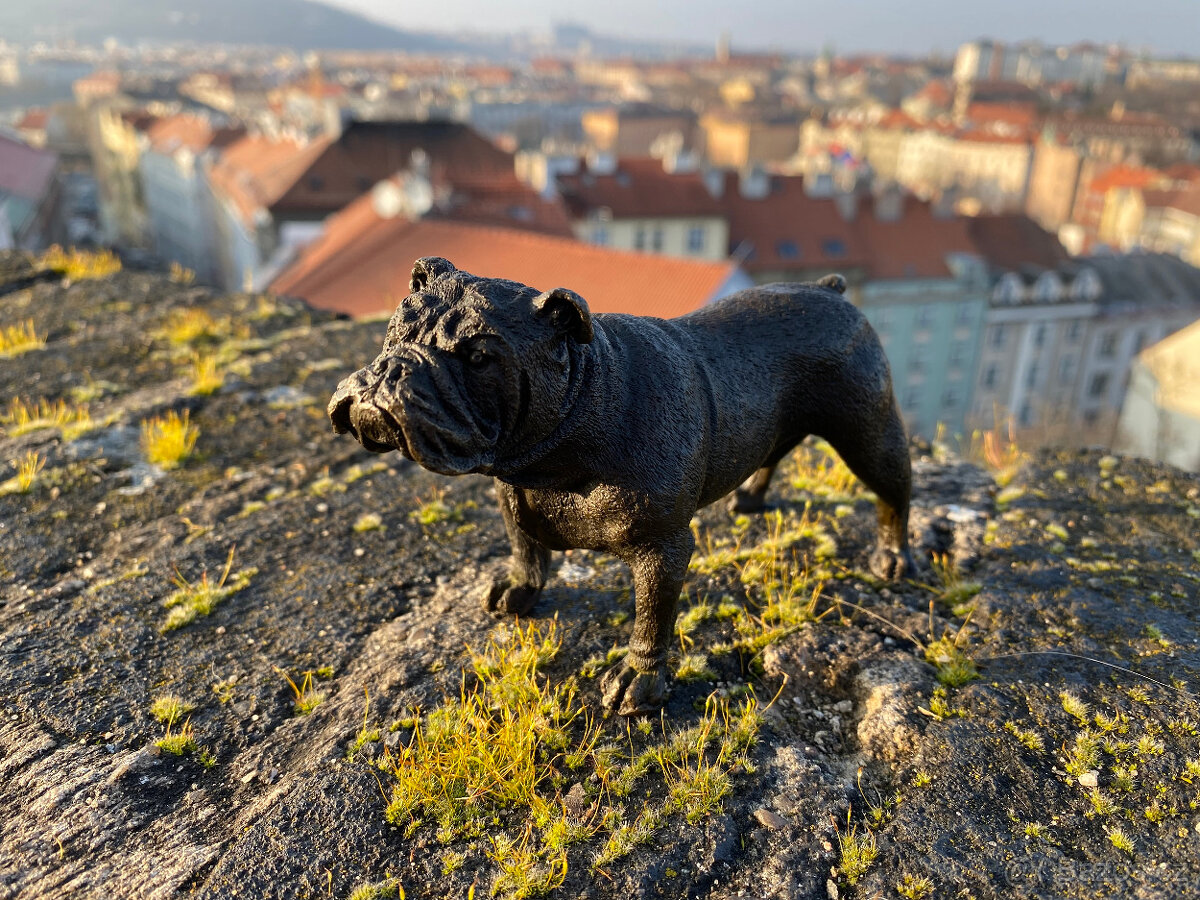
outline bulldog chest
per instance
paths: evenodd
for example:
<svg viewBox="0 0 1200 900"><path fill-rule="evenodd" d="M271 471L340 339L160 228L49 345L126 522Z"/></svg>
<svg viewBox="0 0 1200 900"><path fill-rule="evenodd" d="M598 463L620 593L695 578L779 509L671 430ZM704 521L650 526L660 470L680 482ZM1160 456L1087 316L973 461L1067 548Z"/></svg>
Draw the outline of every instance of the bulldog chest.
<svg viewBox="0 0 1200 900"><path fill-rule="evenodd" d="M636 544L646 524L636 511L649 508L649 500L628 490L609 485L597 485L583 492L548 489L513 489L513 514L521 529L547 547L555 550L580 549L611 550Z"/></svg>

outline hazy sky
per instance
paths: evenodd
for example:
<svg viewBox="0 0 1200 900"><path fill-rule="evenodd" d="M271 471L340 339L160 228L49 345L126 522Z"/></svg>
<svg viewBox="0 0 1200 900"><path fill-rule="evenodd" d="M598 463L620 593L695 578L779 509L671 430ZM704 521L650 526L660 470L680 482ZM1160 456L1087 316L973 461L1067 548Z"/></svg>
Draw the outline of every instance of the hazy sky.
<svg viewBox="0 0 1200 900"><path fill-rule="evenodd" d="M545 31L551 23L568 21L581 23L600 33L711 44L722 30L729 30L736 45L802 51L819 49L827 44L844 51L875 50L922 53L932 50L952 51L960 43L984 35L1006 40L1034 38L1057 43L1087 40L1193 55L1200 53L1200 0L821 0L592 0L586 3L543 0L492 3L487 0L441 0L417 3L398 0L327 0L397 26L416 29L490 31Z"/></svg>

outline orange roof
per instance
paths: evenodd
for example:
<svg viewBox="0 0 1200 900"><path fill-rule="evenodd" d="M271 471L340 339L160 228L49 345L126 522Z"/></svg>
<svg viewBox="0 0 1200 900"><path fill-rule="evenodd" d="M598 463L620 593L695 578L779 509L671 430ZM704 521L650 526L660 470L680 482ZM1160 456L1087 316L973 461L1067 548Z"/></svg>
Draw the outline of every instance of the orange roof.
<svg viewBox="0 0 1200 900"><path fill-rule="evenodd" d="M1200 183L1200 166L1190 163L1177 163L1167 167L1164 171L1164 175L1171 180L1177 182L1196 183Z"/></svg>
<svg viewBox="0 0 1200 900"><path fill-rule="evenodd" d="M1016 134L1004 134L978 129L969 129L961 131L956 134L956 139L963 142L978 143L992 143L1019 144L1026 145L1031 143L1032 138L1030 134L1024 131Z"/></svg>
<svg viewBox="0 0 1200 900"><path fill-rule="evenodd" d="M1023 213L969 217L965 222L972 241L978 253L995 270L1016 270L1024 266L1031 265L1046 269L1053 269L1068 260L1068 255L1055 235L1047 231Z"/></svg>
<svg viewBox="0 0 1200 900"><path fill-rule="evenodd" d="M702 175L698 172L672 174L664 171L662 163L655 159L622 159L616 172L610 175L598 175L586 171L573 175L563 175L558 178L559 189L569 209L578 217L592 210L608 208L616 218L653 218L673 216L719 216L722 204L709 193Z"/></svg>
<svg viewBox="0 0 1200 900"><path fill-rule="evenodd" d="M148 126L146 133L154 150L161 153L172 153L181 147L186 147L194 153L199 153L211 146L222 146L236 140L242 133L241 129L229 128L214 128L208 120L197 116L186 114L179 114L159 119Z"/></svg>
<svg viewBox="0 0 1200 900"><path fill-rule="evenodd" d="M546 198L518 179L514 172L502 173L489 173L479 177L462 174L452 179L440 178L435 181L435 196L442 193L432 216L481 225L512 228L568 237L574 236L566 206L558 197Z"/></svg>
<svg viewBox="0 0 1200 900"><path fill-rule="evenodd" d="M316 307L362 316L391 311L406 293L412 262L419 257L435 255L450 259L457 267L481 276L510 279L541 288L568 287L584 296L593 312L620 312L673 318L698 308L715 295L738 269L732 262L713 263L613 250L568 239L519 231L440 220L379 217L368 194L328 221L325 233L269 286L273 292L303 297Z"/></svg>
<svg viewBox="0 0 1200 900"><path fill-rule="evenodd" d="M49 120L49 114L47 110L43 108L33 108L28 110L17 123L15 127L19 130L44 130Z"/></svg>
<svg viewBox="0 0 1200 900"><path fill-rule="evenodd" d="M882 128L896 128L915 129L921 127L921 123L903 111L898 109L890 110L881 117L877 125Z"/></svg>
<svg viewBox="0 0 1200 900"><path fill-rule="evenodd" d="M728 174L721 201L729 220L731 247L745 256L742 267L749 271L773 271L802 268L824 268L830 271L865 265L867 260L865 249L854 228L839 212L835 200L830 197L812 197L804 192L802 176L770 176L770 189L764 198L747 198L741 194L736 174Z"/></svg>
<svg viewBox="0 0 1200 900"><path fill-rule="evenodd" d="M1110 190L1118 188L1145 188L1153 185L1163 179L1163 173L1153 169L1132 166L1118 165L1091 180L1089 190L1102 194Z"/></svg>
<svg viewBox="0 0 1200 900"><path fill-rule="evenodd" d="M411 166L415 150L423 152L434 175L446 175L452 183L462 176L513 172L512 155L500 149L465 124L446 121L352 121L337 139L328 143L300 178L280 197L272 203L272 211L284 211L293 216L320 217L343 208L360 196L366 188Z"/></svg>
<svg viewBox="0 0 1200 900"><path fill-rule="evenodd" d="M1200 218L1200 183L1192 183L1183 188L1170 190L1146 190L1144 196L1145 205L1149 208L1165 208L1177 210Z"/></svg>
<svg viewBox="0 0 1200 900"><path fill-rule="evenodd" d="M910 195L904 198L902 215L894 220L880 219L865 208L855 222L857 233L865 247L870 275L875 279L935 278L952 275L945 258L952 253L975 253L976 249L969 233L966 219L958 215L943 217L935 215L931 204Z"/></svg>
<svg viewBox="0 0 1200 900"><path fill-rule="evenodd" d="M916 97L929 100L932 105L948 107L953 99L953 92L944 80L935 79L930 81L916 93Z"/></svg>
<svg viewBox="0 0 1200 900"><path fill-rule="evenodd" d="M292 187L329 143L327 136L305 144L290 138L278 140L259 135L245 137L228 147L209 173L209 179L214 189L233 204L245 222L250 223L256 211L268 207Z"/></svg>
<svg viewBox="0 0 1200 900"><path fill-rule="evenodd" d="M1027 128L1032 127L1037 118L1036 109L1032 104L975 102L968 105L965 118L976 124L989 123L1002 123Z"/></svg>

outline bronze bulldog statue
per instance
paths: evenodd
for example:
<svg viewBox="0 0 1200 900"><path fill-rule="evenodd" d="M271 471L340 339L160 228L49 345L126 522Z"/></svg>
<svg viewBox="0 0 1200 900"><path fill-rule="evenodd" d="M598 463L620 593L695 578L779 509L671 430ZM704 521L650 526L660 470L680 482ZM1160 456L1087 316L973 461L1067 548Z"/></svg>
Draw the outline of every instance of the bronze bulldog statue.
<svg viewBox="0 0 1200 900"><path fill-rule="evenodd" d="M893 398L889 368L877 336L860 312L840 295L845 280L833 275L816 284L777 284L749 289L675 320L590 312L584 299L563 287L543 292L515 282L477 277L438 257L416 260L408 294L392 316L380 356L341 382L327 407L335 431L350 432L371 452L396 450L431 471L449 475L480 473L493 476L513 554L508 573L486 585L482 602L493 613L525 614L545 587L553 550L585 548L610 552L630 565L635 587L636 615L628 656L601 679L604 706L630 716L660 708L667 690L667 659L680 592L695 544L689 525L696 510L736 490L735 509L759 508L778 461L810 433L825 438L878 498L878 543L869 559L872 572L889 580L913 569L907 535L911 474L905 432Z"/></svg>

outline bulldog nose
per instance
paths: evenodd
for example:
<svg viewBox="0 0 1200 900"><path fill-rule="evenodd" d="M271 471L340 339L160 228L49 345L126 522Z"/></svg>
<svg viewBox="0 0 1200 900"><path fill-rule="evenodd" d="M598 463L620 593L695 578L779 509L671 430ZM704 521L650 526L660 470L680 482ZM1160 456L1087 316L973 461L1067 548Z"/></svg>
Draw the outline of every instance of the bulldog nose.
<svg viewBox="0 0 1200 900"><path fill-rule="evenodd" d="M337 388L327 408L327 412L335 433L342 434L353 431L350 413L354 400L354 395L349 385L343 382Z"/></svg>

